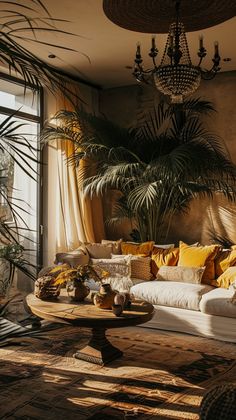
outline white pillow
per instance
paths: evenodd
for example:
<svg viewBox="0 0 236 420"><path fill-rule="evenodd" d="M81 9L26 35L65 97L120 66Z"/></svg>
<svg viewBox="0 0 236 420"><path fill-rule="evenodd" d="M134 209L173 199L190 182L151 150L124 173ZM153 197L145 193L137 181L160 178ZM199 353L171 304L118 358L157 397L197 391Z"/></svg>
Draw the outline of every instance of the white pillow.
<svg viewBox="0 0 236 420"><path fill-rule="evenodd" d="M161 245L157 244L153 244L155 245L152 247L156 248L167 249L174 248L175 246L175 244L159 244Z"/></svg>
<svg viewBox="0 0 236 420"><path fill-rule="evenodd" d="M194 267L174 266L161 266L157 274L157 280L166 281L182 282L185 283L200 284L205 268L206 267Z"/></svg>

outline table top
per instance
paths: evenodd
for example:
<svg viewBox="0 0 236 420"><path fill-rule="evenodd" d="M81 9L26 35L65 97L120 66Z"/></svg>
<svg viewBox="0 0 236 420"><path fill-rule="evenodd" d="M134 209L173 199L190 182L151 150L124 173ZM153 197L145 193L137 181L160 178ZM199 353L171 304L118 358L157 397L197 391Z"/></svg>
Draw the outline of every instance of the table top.
<svg viewBox="0 0 236 420"><path fill-rule="evenodd" d="M111 310L101 309L93 305L90 299L87 299L83 302L73 302L70 297L64 295L60 295L57 300L52 301L39 299L34 294L30 294L26 297L26 301L32 313L43 319L55 322L70 324L77 326L93 328L116 328L124 326L138 325L148 321L153 317L154 311L154 307L147 302L139 300L132 302L132 303L129 309L125 309L119 317L115 316Z"/></svg>

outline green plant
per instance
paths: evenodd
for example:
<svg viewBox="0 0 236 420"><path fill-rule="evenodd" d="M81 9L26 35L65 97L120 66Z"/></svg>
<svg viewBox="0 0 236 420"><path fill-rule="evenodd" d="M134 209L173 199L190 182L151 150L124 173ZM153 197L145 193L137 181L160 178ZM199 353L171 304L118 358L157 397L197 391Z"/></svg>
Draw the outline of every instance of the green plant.
<svg viewBox="0 0 236 420"><path fill-rule="evenodd" d="M1 21L0 34L0 64L6 66L10 73L20 75L27 87L34 90L45 85L53 94L61 92L71 99L77 97L75 90L70 88L68 84L77 77L70 77L59 69L52 66L34 54L27 44L40 44L55 49L72 50L58 42L54 44L40 39L40 34L61 34L69 36L74 35L69 32L57 28L58 23L65 23L65 20L53 18L42 0L8 1L0 0ZM23 249L20 243L26 238L30 232L23 219L22 212L22 201L14 199L14 205L11 199L15 192L6 185L7 179L5 175L8 163L4 164L4 159L14 165L19 165L29 177L37 179L37 173L30 164L37 161L35 154L37 152L23 135L17 133L23 124L15 122L17 111L0 123L0 156L1 160L0 173L0 200L10 215L11 223L7 222L6 214L0 214L0 242L2 258L9 262L10 266L9 282L12 282L15 266L32 278L36 277L33 272L35 267L23 257ZM24 227L18 227L21 223Z"/></svg>
<svg viewBox="0 0 236 420"><path fill-rule="evenodd" d="M75 36L69 32L57 28L57 24L62 22L66 23L68 21L53 18L47 8L41 0L25 0L24 2L0 1L1 22L0 35L0 63L8 67L10 73L13 71L22 76L23 80L30 85L36 87L46 86L53 93L61 91L65 94L75 96L75 91L69 88L67 82L78 79L72 76L68 76L66 73L59 69L50 65L32 52L26 45L30 43L44 45L54 49L73 50L67 46L60 45L58 42L54 44L39 39L39 35L44 33L52 34L52 33ZM84 55L89 59L85 54L81 53Z"/></svg>
<svg viewBox="0 0 236 420"><path fill-rule="evenodd" d="M1 275L2 278L0 284L1 293L7 290L13 279L15 268L18 269L35 281L36 267L27 260L24 255L24 249L21 244L23 240L28 239L28 235L30 230L24 221L24 215L27 211L24 207L24 203L19 199L14 198L14 191L13 187L8 187L6 176L0 176L0 200L6 204L0 208L4 210L0 217L0 258L8 263L10 267L9 276ZM0 124L0 144L1 166L1 173L7 172L8 167L12 165L12 170L14 173L14 167L17 165L30 177L36 181L37 174L32 164L37 162L36 154L37 149L31 145L25 136L20 134L20 130L25 125L15 120L16 112L5 118Z"/></svg>
<svg viewBox="0 0 236 420"><path fill-rule="evenodd" d="M79 178L83 185L84 192L92 196L98 194L106 195L111 190L116 190L120 192L114 210L114 222L127 218L133 221L132 229L137 229L141 240L149 240L162 241L168 233L174 215L188 210L191 201L198 196L212 198L215 193L221 193L230 200L235 200L236 194L235 184L236 176L235 166L231 161L220 138L215 133L209 132L205 127L201 118L215 111L213 105L208 101L197 98L186 100L183 104L171 105L161 102L141 120L141 124L131 129L120 127L103 117L98 117L87 113L81 108L76 108L73 112L61 111L56 115L59 127L46 127L42 137L46 141L60 139L72 141L75 147L75 153L69 158L69 162L77 164L83 159L84 164L79 171Z"/></svg>

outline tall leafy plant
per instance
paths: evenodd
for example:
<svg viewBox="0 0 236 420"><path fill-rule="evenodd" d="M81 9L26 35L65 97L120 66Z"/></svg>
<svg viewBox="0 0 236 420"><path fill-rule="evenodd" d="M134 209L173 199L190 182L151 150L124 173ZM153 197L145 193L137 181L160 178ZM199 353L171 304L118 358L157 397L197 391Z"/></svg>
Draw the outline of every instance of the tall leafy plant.
<svg viewBox="0 0 236 420"><path fill-rule="evenodd" d="M24 216L27 211L25 204L21 199L16 199L13 185L9 185L8 177L13 180L15 167L18 166L23 170L26 175L36 181L37 175L34 165L37 161L36 149L27 139L24 135L20 133L24 124L16 121L14 113L4 119L0 124L0 155L1 161L0 184L0 208L1 212L0 217L0 269L1 273L0 278L0 297L6 293L14 277L15 268L19 269L30 278L34 280L36 272L35 271L36 267L25 257L25 250L21 243L29 240L28 236L31 232L24 220ZM9 175L9 166L12 166L12 173Z"/></svg>
<svg viewBox="0 0 236 420"><path fill-rule="evenodd" d="M230 200L234 200L236 196L236 174L235 167L228 156L221 139L215 134L206 129L202 117L215 112L213 105L208 101L196 98L177 105L159 104L147 115L140 125L130 129L120 127L105 118L88 114L81 109L76 109L72 112L61 111L55 116L60 123L58 127L46 127L43 136L44 140L61 139L73 141L75 148L75 153L69 159L77 164L82 160L86 163L79 169L79 177L83 184L84 192L92 196L98 194L106 195L110 189L120 191L120 197L115 206L114 222L125 217L135 221L141 240L150 240L161 241L168 234L173 218L177 213L187 211L193 199L200 196L212 198L215 193L221 193Z"/></svg>
<svg viewBox="0 0 236 420"><path fill-rule="evenodd" d="M42 0L27 0L23 1L0 0L0 13L1 17L0 34L0 65L8 68L8 72L21 77L28 88L36 89L44 86L57 95L60 91L71 99L76 97L75 89L71 89L69 85L75 77L66 75L63 71L50 65L32 52L30 45L39 45L55 49L72 50L68 47L57 42L54 44L39 38L42 35L58 34L71 36L74 35L64 30L58 29L57 25L67 21L53 18ZM14 205L11 196L13 192L6 188L6 181L4 160L7 156L14 165L19 165L29 177L38 177L30 163L36 162L35 151L26 138L20 134L22 126L15 121L16 112L5 119L0 125L0 154L2 159L0 169L0 199L7 209L7 213L11 215L12 222L7 224L5 215L0 212L0 259L8 261L10 265L10 279L12 279L15 266L30 277L35 278L29 261L25 260L21 243L30 233L28 228L24 223L22 212L25 207L21 201L14 198ZM24 228L20 228L23 223Z"/></svg>

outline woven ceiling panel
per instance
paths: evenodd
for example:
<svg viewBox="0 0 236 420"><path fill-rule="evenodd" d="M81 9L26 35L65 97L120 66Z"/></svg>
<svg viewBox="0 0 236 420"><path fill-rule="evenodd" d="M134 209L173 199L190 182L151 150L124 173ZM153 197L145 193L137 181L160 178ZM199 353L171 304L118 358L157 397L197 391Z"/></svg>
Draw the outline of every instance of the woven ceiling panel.
<svg viewBox="0 0 236 420"><path fill-rule="evenodd" d="M114 23L123 28L138 32L151 33L167 33L171 22L173 21L175 14L175 0L103 0L103 8L106 16ZM204 29L221 23L235 16L236 14L236 0L181 0L180 13L186 31L189 32Z"/></svg>

